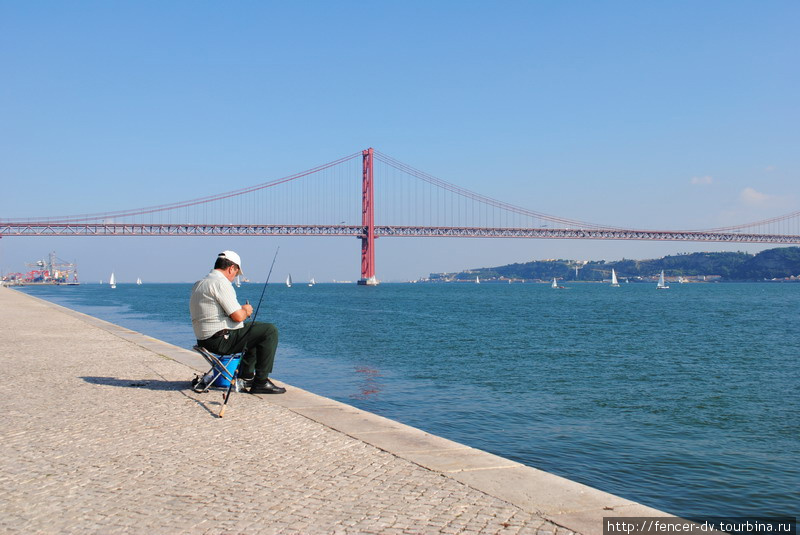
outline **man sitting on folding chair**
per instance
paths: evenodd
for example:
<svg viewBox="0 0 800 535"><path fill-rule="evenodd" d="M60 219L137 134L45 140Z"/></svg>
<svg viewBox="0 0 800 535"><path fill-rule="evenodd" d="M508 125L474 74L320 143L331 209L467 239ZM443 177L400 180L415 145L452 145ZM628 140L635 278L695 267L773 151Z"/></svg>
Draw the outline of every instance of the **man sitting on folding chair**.
<svg viewBox="0 0 800 535"><path fill-rule="evenodd" d="M245 326L243 322L254 313L251 304L239 305L232 283L237 275L241 275L241 259L234 251L224 251L218 255L213 270L204 278L193 285L190 301L190 312L194 331L199 346L219 355L228 355L245 351L239 369L239 376L251 394L277 394L284 393L286 389L276 385L269 380L269 375L272 371L278 340L278 329L271 323L253 322Z"/></svg>

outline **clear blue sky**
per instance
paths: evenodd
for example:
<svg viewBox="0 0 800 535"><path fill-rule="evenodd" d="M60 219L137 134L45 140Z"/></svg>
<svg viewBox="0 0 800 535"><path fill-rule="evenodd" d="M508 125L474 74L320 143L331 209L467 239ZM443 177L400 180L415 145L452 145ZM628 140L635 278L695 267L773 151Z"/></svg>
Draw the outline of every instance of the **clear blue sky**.
<svg viewBox="0 0 800 535"><path fill-rule="evenodd" d="M794 1L560 2L554 1L458 2L33 2L4 0L0 10L0 219L136 208L224 192L288 175L371 146L446 181L529 209L580 220L641 228L707 228L756 220L800 209L800 3ZM205 274L221 248L238 250L254 279L263 279L276 245L282 246L276 270L279 277L356 280L359 274L359 242L351 238L5 238L0 239L0 269L15 272L54 249L64 260L77 260L83 280L107 279L113 269L120 280L191 281ZM705 244L534 240L395 239L378 240L377 263L379 279L405 280L437 272L555 257L582 259L647 258L695 250L760 250L767 247Z"/></svg>

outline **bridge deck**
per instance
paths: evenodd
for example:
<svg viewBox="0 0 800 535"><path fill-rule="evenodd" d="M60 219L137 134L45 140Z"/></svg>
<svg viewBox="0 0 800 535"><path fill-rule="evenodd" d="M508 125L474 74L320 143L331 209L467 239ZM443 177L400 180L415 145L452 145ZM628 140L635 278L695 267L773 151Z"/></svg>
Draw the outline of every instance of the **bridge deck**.
<svg viewBox="0 0 800 535"><path fill-rule="evenodd" d="M612 240L669 241L800 244L800 234L770 234L745 232L691 231L647 230L611 228L540 228L413 226L376 225L374 229L375 237L456 237ZM250 225L172 224L78 223L63 224L43 222L31 223L0 223L0 236L198 236L342 236L365 237L366 227L355 225L296 225L290 224Z"/></svg>

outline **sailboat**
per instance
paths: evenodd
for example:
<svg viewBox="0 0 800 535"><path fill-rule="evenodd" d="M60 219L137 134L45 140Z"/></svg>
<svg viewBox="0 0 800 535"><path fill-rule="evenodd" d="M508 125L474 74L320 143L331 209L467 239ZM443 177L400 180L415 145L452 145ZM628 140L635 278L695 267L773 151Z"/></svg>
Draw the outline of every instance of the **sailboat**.
<svg viewBox="0 0 800 535"><path fill-rule="evenodd" d="M480 284L480 281L479 276L476 276L475 284L476 282L476 284Z"/></svg>
<svg viewBox="0 0 800 535"><path fill-rule="evenodd" d="M315 284L315 279L312 277L309 282L308 285L310 287L314 286L316 283Z"/></svg>
<svg viewBox="0 0 800 535"><path fill-rule="evenodd" d="M109 284L112 289L116 288L116 280L113 271L110 277Z"/></svg>
<svg viewBox="0 0 800 535"><path fill-rule="evenodd" d="M551 286L551 288L556 289L566 289L566 287L558 285L556 278L554 276Z"/></svg>
<svg viewBox="0 0 800 535"><path fill-rule="evenodd" d="M137 285L141 285L142 283L141 279L137 277L136 283Z"/></svg>
<svg viewBox="0 0 800 535"><path fill-rule="evenodd" d="M285 283L287 287L291 287L292 285L292 281L290 273L287 277L287 278Z"/></svg>
<svg viewBox="0 0 800 535"><path fill-rule="evenodd" d="M619 285L614 268L612 268L612 275L611 286L614 287L619 287Z"/></svg>
<svg viewBox="0 0 800 535"><path fill-rule="evenodd" d="M664 272L662 269L660 276L657 286L657 289L669 289L669 285L666 285L664 276Z"/></svg>
<svg viewBox="0 0 800 535"><path fill-rule="evenodd" d="M238 274L237 277L235 279L235 285L237 288L241 286L240 276Z"/></svg>

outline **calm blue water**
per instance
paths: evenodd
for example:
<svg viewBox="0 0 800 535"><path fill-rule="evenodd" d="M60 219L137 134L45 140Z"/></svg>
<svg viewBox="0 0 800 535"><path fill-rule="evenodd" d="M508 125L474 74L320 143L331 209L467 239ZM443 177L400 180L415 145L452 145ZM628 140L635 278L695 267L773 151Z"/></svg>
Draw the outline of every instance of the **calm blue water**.
<svg viewBox="0 0 800 535"><path fill-rule="evenodd" d="M314 286L270 284L258 319L277 323L282 333L274 376L289 383L440 435L683 516L798 516L800 499L800 365L800 284L753 284L676 284L668 291L656 291L654 284L630 284L617 288L596 284L575 284L564 292L533 284L386 284L373 288L328 284ZM73 287L30 287L24 291L187 348L194 343L188 312L189 284L120 285L115 291L100 285ZM262 286L244 284L238 291L240 299L257 303Z"/></svg>

